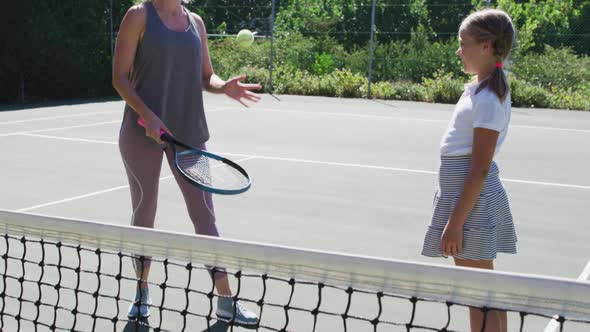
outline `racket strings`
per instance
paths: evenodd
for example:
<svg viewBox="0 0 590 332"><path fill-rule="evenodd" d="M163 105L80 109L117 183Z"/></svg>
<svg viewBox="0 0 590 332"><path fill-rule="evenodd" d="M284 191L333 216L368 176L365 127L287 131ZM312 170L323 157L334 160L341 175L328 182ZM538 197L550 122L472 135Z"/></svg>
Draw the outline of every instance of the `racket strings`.
<svg viewBox="0 0 590 332"><path fill-rule="evenodd" d="M222 161L215 159L196 153L184 153L177 156L177 165L184 174L197 182L209 187L220 189L229 190L239 189L248 185L248 179L238 170Z"/></svg>

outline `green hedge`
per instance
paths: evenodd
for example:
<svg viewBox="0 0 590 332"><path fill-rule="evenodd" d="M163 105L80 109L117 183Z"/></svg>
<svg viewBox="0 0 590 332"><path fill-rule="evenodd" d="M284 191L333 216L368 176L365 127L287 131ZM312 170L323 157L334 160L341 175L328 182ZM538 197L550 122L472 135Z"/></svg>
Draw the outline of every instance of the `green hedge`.
<svg viewBox="0 0 590 332"><path fill-rule="evenodd" d="M284 67L278 67L274 73L273 79L274 93L281 94L362 98L368 97L368 82L365 76L345 70L338 69L329 74L318 76L306 71ZM414 83L406 81L393 82L385 81L378 82L371 85L372 98L387 100L401 100L431 102L453 104L457 102L464 90L465 78L456 78L450 73L439 72L434 78L426 79L421 83ZM514 107L527 107L581 110L590 110L590 96L580 91L569 91L551 92L543 88L513 77L510 81L512 103ZM267 89L269 82L269 70L249 66L242 68L249 82L259 82L263 85L263 89Z"/></svg>
<svg viewBox="0 0 590 332"><path fill-rule="evenodd" d="M0 103L18 101L22 82L28 100L35 101L115 95L110 83L111 62L109 45L108 10L104 1L92 0L64 0L59 2L39 2L33 7L28 1L15 3L15 15L11 15L1 22L0 55ZM430 30L419 26L406 38L390 41L378 38L374 50L371 92L373 98L455 103L463 91L463 83L469 79L462 71L461 62L455 54L457 42L453 37L446 40L434 38ZM273 85L276 93L364 98L368 96L368 84L369 48L367 44L343 45L337 38L324 34L305 36L295 31L281 31L275 41ZM545 45L543 53L516 54L509 68L514 106L590 110L590 58L576 54L571 48L555 48ZM239 49L232 38L211 39L209 47L214 68L220 77L226 78L245 72L249 80L260 82L268 89L270 79L270 41L257 39L253 47ZM118 22L133 0L114 2L115 8L114 22ZM85 8L85 15L72 17L70 9L78 6ZM26 31L25 37L10 31Z"/></svg>
<svg viewBox="0 0 590 332"><path fill-rule="evenodd" d="M586 56L579 56L573 52L571 48L554 48L546 45L544 53L530 53L515 59L515 63L510 70L518 77L525 80L530 83L543 87L550 90L555 89L568 89L579 90L590 89L590 59Z"/></svg>
<svg viewBox="0 0 590 332"><path fill-rule="evenodd" d="M455 54L458 45L455 41L437 42L431 42L424 33L413 33L409 41L399 41L375 44L372 76L374 81L390 80L419 82L424 78L432 78L435 73L441 69L456 76L464 76L460 60ZM368 69L370 56L369 47L354 49L346 59L346 67L355 73L366 74Z"/></svg>
<svg viewBox="0 0 590 332"><path fill-rule="evenodd" d="M551 97L547 90L539 86L528 84L524 81L514 78L510 80L511 95L513 106L520 107L531 107L546 108L550 107L551 103Z"/></svg>
<svg viewBox="0 0 590 332"><path fill-rule="evenodd" d="M440 103L455 103L458 101L464 90L464 80L459 80L454 78L452 73L444 73L443 71L439 71L433 78L424 78L424 84L430 101Z"/></svg>
<svg viewBox="0 0 590 332"><path fill-rule="evenodd" d="M428 43L416 34L408 41L377 45L376 53L379 57L375 62L371 90L373 98L450 103L456 103L463 91L463 86L470 78L462 72L459 60L454 53L455 43ZM368 94L368 82L367 78L368 54L365 49L357 49L347 52L331 38L305 38L298 34L292 34L276 42L273 85L274 93L365 98ZM569 49L555 49L548 46L545 54L530 54L514 59L508 69L511 83L513 105L517 107L532 107L589 110L590 90L588 86L590 79L589 59L585 57L579 57ZM216 72L225 78L246 72L249 81L261 82L266 89L269 83L270 42L261 40L248 49L239 49L232 39L211 41L211 52Z"/></svg>

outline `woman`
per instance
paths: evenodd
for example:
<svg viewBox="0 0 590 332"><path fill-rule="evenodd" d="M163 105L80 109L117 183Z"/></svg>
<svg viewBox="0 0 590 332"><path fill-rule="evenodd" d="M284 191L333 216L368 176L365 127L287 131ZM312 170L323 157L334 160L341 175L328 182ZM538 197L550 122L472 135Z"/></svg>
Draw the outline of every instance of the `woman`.
<svg viewBox="0 0 590 332"><path fill-rule="evenodd" d="M152 0L130 7L122 21L115 49L113 72L113 85L126 103L119 141L119 146L128 177L132 202L132 225L153 228L156 212L158 188L162 159L165 154L182 193L196 233L212 236L218 236L211 194L200 190L190 184L179 175L173 166L173 153L160 140L160 130L164 130L182 141L201 149L206 150L205 142L210 138L203 103L202 89L215 93L223 93L247 106L246 101L256 102L261 98L251 91L261 89L259 84L241 84L245 76L235 77L225 81L215 75L210 60L205 26L201 17L188 11L179 0ZM225 320L235 319L235 323L251 325L257 324L259 317L238 302L234 303L226 273L217 269L210 269L218 293L217 316ZM128 317L149 317L150 298L147 280L151 261L147 258L134 261L136 273L141 282L136 294L136 302L129 307ZM140 127L137 123L139 118L143 119L146 128Z"/></svg>

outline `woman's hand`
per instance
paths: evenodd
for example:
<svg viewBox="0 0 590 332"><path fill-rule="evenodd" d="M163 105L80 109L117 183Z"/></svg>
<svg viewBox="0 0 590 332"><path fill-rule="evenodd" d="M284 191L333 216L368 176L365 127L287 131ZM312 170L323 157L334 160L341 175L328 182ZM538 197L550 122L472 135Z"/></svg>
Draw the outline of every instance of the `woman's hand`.
<svg viewBox="0 0 590 332"><path fill-rule="evenodd" d="M168 134L171 135L170 131L164 124L159 117L154 114L154 113L150 111L148 117L147 115L144 119L146 137L147 136L151 138L159 144L165 143L161 140L161 132L162 130Z"/></svg>
<svg viewBox="0 0 590 332"><path fill-rule="evenodd" d="M441 243L441 252L443 256L454 256L461 252L463 248L463 225L458 225L449 221L446 226L442 234Z"/></svg>
<svg viewBox="0 0 590 332"><path fill-rule="evenodd" d="M226 95L236 100L246 107L250 106L242 100L245 99L254 102L258 102L261 98L256 94L251 91L261 90L261 84L247 84L240 82L246 78L245 74L240 76L234 77L226 81L223 90Z"/></svg>

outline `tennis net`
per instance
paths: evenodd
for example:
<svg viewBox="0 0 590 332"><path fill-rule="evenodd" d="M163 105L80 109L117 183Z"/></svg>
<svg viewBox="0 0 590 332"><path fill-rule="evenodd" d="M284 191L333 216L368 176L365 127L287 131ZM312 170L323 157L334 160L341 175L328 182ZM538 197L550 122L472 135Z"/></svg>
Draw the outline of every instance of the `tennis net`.
<svg viewBox="0 0 590 332"><path fill-rule="evenodd" d="M465 331L469 330L468 307L480 308L485 315L495 309L509 312L510 331L587 331L590 327L590 284L574 280L508 273L485 271L293 248L64 218L0 211L0 292L0 331L145 331L222 331L243 329L230 321L218 321L215 315L215 290L206 266L213 266L226 269L236 297L260 316L258 331ZM149 282L152 296L151 317L138 321L127 318L127 308L132 304L138 282L131 261L138 256L152 257Z"/></svg>

